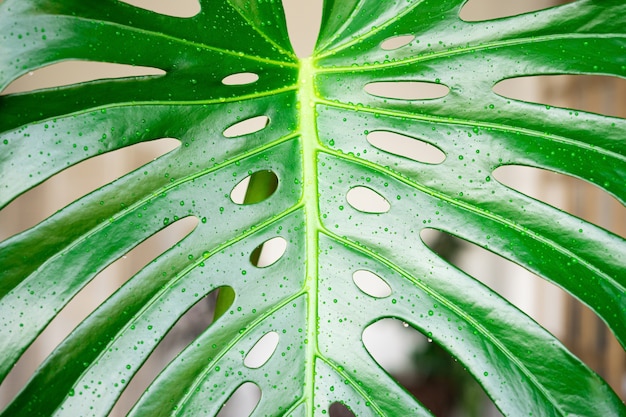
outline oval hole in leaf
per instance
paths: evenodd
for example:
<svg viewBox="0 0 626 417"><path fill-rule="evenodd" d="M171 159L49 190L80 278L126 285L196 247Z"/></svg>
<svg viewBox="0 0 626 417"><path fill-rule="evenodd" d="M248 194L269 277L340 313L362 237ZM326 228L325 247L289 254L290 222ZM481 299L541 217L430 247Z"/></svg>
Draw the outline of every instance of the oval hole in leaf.
<svg viewBox="0 0 626 417"><path fill-rule="evenodd" d="M259 79L259 75L254 73L246 72L232 74L222 79L222 83L226 85L243 85L250 84L255 82Z"/></svg>
<svg viewBox="0 0 626 417"><path fill-rule="evenodd" d="M269 122L269 118L266 116L257 116L236 123L227 128L223 133L224 137L230 138L242 136L258 132L268 126Z"/></svg>
<svg viewBox="0 0 626 417"><path fill-rule="evenodd" d="M443 162L446 157L445 153L435 146L419 139L414 138L393 132L392 131L371 131L366 138L371 145L381 150L419 162L431 164L438 164Z"/></svg>
<svg viewBox="0 0 626 417"><path fill-rule="evenodd" d="M163 75L167 72L157 68L113 63L75 60L70 60L49 65L23 75L12 82L4 89L0 95L5 95L15 93L36 91L46 88L58 87L91 81L97 80L122 78L156 76Z"/></svg>
<svg viewBox="0 0 626 417"><path fill-rule="evenodd" d="M391 288L388 283L379 276L368 270L358 270L353 273L353 280L356 285L362 292L375 298L384 298L389 296L392 292Z"/></svg>
<svg viewBox="0 0 626 417"><path fill-rule="evenodd" d="M329 410L329 417L355 417L355 414L345 405L340 402L335 402L330 405L328 412Z"/></svg>
<svg viewBox="0 0 626 417"><path fill-rule="evenodd" d="M197 15L201 10L200 2L196 0L118 0L124 3L143 9L155 12L160 14L174 17L189 18Z"/></svg>
<svg viewBox="0 0 626 417"><path fill-rule="evenodd" d="M367 93L378 97L394 99L409 100L434 99L446 96L449 92L449 88L445 85L427 82L407 81L386 81L384 82L377 82L369 83L363 88Z"/></svg>
<svg viewBox="0 0 626 417"><path fill-rule="evenodd" d="M598 113L616 117L626 118L626 108L623 104L626 91L626 79L612 76L590 75L544 75L536 76L519 77L502 80L492 88L495 93L508 98L546 105L548 109L552 107L570 108L588 112Z"/></svg>
<svg viewBox="0 0 626 417"><path fill-rule="evenodd" d="M152 382L170 362L213 323L213 319L216 300L219 291L226 288L232 290L232 287L223 286L215 289L205 296L200 298L192 307L183 314L169 330L151 354L133 377L109 415L126 415Z"/></svg>
<svg viewBox="0 0 626 417"><path fill-rule="evenodd" d="M248 353L244 359L244 365L249 368L255 369L264 365L270 358L277 348L279 340L279 336L277 332L272 331L267 333L259 339Z"/></svg>
<svg viewBox="0 0 626 417"><path fill-rule="evenodd" d="M358 186L350 189L347 193L346 198L351 207L362 212L375 214L388 212L390 210L391 206L387 199L375 191L370 188L362 186Z"/></svg>
<svg viewBox="0 0 626 417"><path fill-rule="evenodd" d="M19 196L0 211L0 240L18 233L33 226L79 198L172 151L182 144L179 140L171 138L164 138L136 144L120 149L95 156L69 167Z"/></svg>
<svg viewBox="0 0 626 417"><path fill-rule="evenodd" d="M397 36L391 37L383 41L380 46L382 50L395 50L407 45L413 41L416 37L413 35L401 35Z"/></svg>
<svg viewBox="0 0 626 417"><path fill-rule="evenodd" d="M590 222L611 231L626 238L626 231L623 226L623 219L626 219L626 207L620 203L617 199L596 185L574 177L540 168L517 165L505 165L497 168L493 173L494 178L499 182L512 189Z"/></svg>
<svg viewBox="0 0 626 417"><path fill-rule="evenodd" d="M181 241L193 231L199 222L198 218L189 216L172 223L165 228L145 240L102 270L71 299L57 314L19 359L0 386L0 398L13 398L25 384L38 367L53 350L77 326L95 309L130 279L137 272L171 247ZM144 391L142 389L137 393L137 397Z"/></svg>
<svg viewBox="0 0 626 417"><path fill-rule="evenodd" d="M542 10L554 6L554 1L550 0L530 1L518 1L514 0L510 1L498 0L469 0L462 8L460 12L460 16L464 21L471 22L495 19L512 16L520 14ZM559 3L568 3L576 0L563 0Z"/></svg>
<svg viewBox="0 0 626 417"><path fill-rule="evenodd" d="M246 382L237 388L224 404L216 417L231 417L235 416L240 417L245 417L250 416L260 401L261 395L261 390L257 385L251 382Z"/></svg>
<svg viewBox="0 0 626 417"><path fill-rule="evenodd" d="M287 245L287 241L281 237L275 237L268 240L255 248L250 256L250 260L253 265L260 268L267 267L277 262L285 253Z"/></svg>
<svg viewBox="0 0 626 417"><path fill-rule="evenodd" d="M276 190L278 186L278 178L273 171L265 170L258 171L248 176L238 183L232 190L230 195L231 199L235 204L244 205L259 203L269 198Z"/></svg>

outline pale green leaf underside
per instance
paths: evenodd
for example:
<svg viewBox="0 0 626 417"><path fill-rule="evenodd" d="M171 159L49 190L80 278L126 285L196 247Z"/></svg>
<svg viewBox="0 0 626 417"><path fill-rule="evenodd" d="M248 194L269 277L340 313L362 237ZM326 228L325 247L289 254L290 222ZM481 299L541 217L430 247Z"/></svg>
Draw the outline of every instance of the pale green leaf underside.
<svg viewBox="0 0 626 417"><path fill-rule="evenodd" d="M542 328L483 285L434 254L419 238L423 227L441 230L483 246L555 283L585 303L607 323L623 346L626 336L626 242L618 236L509 189L489 177L499 165L528 165L570 174L595 184L625 203L625 120L508 100L493 93L492 86L502 79L535 74L599 74L626 77L626 8L620 0L585 1L496 21L468 23L457 18L463 0L422 1L326 0L318 48L312 58L298 60L290 51L281 8L275 1L202 1L202 13L188 20L162 16L112 0L90 4L76 0L6 0L0 6L0 86L33 69L62 60L79 59L157 67L166 71L165 76L92 82L76 86L0 97L0 205L71 165L104 152L163 137L179 138L181 147L66 207L35 227L0 244L0 349L2 378L57 312L101 270L173 220L193 216L202 220L188 237L142 270L93 313L57 348L3 415L106 415L141 364L180 316L211 291L229 285L236 292L232 307L167 367L133 409L133 415L215 415L232 392L245 381L255 382L264 394L252 415L323 416L332 402L343 401L358 416L427 416L431 413L379 368L360 341L365 326L384 317L397 317L433 339L464 365L505 415L626 415L624 405L607 385ZM432 143L447 155L442 164L423 164L379 150L366 141L367 131L389 130ZM362 90L368 82L391 80L441 83L451 90L444 98L411 101L378 98ZM239 206L228 197L231 189L252 172L271 169L279 179L278 189L267 201ZM348 190L363 185L382 195L392 207L384 214L362 213L345 204ZM271 330L281 336L275 354L259 369L246 368L242 360L257 340ZM289 242L284 256L273 265L259 269L249 262L254 248L277 235ZM389 297L375 298L362 293L352 280L353 271L367 269L383 278L393 290ZM266 129L242 137L224 138L223 131L235 122L262 115L270 117ZM222 78L241 71L259 74L258 82L241 86L222 85ZM384 39L403 34L415 35L417 40L392 52L379 48Z"/></svg>

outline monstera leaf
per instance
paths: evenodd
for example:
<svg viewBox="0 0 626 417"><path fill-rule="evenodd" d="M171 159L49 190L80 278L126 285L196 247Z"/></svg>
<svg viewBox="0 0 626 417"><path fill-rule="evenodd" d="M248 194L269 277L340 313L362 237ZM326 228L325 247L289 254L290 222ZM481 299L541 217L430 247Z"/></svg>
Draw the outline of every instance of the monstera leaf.
<svg viewBox="0 0 626 417"><path fill-rule="evenodd" d="M397 317L437 342L469 371L505 415L626 416L624 405L607 385L549 333L495 293L439 257L425 245L419 233L426 228L443 231L493 251L556 284L586 304L604 320L622 344L626 341L626 243L618 236L508 188L491 177L495 168L505 165L528 165L571 175L599 186L623 203L626 196L625 120L537 105L496 96L491 87L503 79L542 74L599 74L626 77L626 6L622 0L583 1L499 20L466 23L458 17L465 0L325 0L318 44L312 58L299 59L292 53L279 0L200 0L201 12L190 18L166 16L113 0L5 0L0 6L0 89L27 71L69 59L158 67L164 75L98 81L0 97L0 208L30 188L79 161L137 143L168 137L181 140L178 148L65 207L36 226L5 241L0 245L0 376L5 377L20 356L63 306L103 269L150 236L178 220L193 216L200 220L190 235L145 267L102 304L56 348L2 415L107 415L128 382L176 320L209 292L222 288L220 317L163 370L133 408L131 415L215 415L234 390L248 380L263 391L253 416L314 416L327 414L330 403L343 402L358 416L428 416L430 412L380 368L360 341L364 327L381 318ZM439 163L426 163L398 155L368 135L382 131L429 143L446 157ZM432 83L444 89L439 98L407 100L366 93L365 85L383 81ZM271 331L279 335L276 350L264 365L247 367L243 361L258 340ZM278 236L288 244L280 260L261 267L251 255L261 244ZM364 210L347 201L347 192L358 187L385 203L380 210ZM354 282L353 273L364 270L390 289L389 294L369 294ZM269 118L265 128L242 135L224 135L230 126L262 116ZM231 189L254 172L259 179L243 202L232 201ZM391 38L404 46L381 48ZM228 82L238 73L246 82Z"/></svg>

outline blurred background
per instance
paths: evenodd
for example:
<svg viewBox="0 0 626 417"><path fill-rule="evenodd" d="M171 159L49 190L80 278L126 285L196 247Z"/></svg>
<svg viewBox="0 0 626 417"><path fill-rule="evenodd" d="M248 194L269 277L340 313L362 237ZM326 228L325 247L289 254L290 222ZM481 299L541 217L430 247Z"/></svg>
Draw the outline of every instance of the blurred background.
<svg viewBox="0 0 626 417"><path fill-rule="evenodd" d="M605 379L622 398L626 398L626 354L601 320L585 307L558 288L510 262L467 242L443 233L434 232L424 237L431 247L459 268L487 284L544 326ZM372 355L380 364L439 417L499 416L498 412L471 377L451 357L422 335L398 320L386 319L369 326L364 333L364 342ZM36 224L74 200L175 148L179 142L169 137L99 156L68 169L21 196L0 212L0 241ZM196 224L191 220L178 222L144 242L97 276L59 315L28 350L0 387L0 410L18 392L42 361L82 319L142 267L184 237ZM504 184L621 235L626 238L626 209L612 197L600 189L574 178L534 168L508 167L498 169L494 175ZM549 76L504 81L497 86L496 92L507 97L545 104L626 117L626 80L609 77L579 76ZM131 382L111 415L125 415L149 383L168 362L211 323L214 305L210 300L205 303L199 303L180 320ZM155 69L113 64L73 61L52 65L27 74L14 82L0 94L6 94L97 79L163 73ZM306 56L312 50L321 15L321 0L283 0L293 44L299 55ZM469 0L460 17L469 21L496 18L545 8L568 1L536 0ZM130 4L162 13L183 17L193 16L200 10L196 0L124 0ZM218 416L246 417L254 407L260 394L255 384L243 384ZM353 415L340 404L334 404L330 411L331 417L343 417Z"/></svg>

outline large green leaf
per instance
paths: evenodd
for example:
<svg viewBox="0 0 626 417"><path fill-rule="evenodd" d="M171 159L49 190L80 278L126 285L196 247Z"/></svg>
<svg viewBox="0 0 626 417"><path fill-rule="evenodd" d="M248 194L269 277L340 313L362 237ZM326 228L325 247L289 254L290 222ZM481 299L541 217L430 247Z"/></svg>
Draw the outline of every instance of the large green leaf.
<svg viewBox="0 0 626 417"><path fill-rule="evenodd" d="M253 415L324 416L332 402L343 401L357 416L425 416L431 414L377 365L361 342L362 329L382 317L398 317L434 340L464 365L505 415L626 416L624 404L604 382L541 327L496 294L431 251L419 237L424 227L445 231L498 253L557 285L585 303L607 323L623 346L626 339L626 242L614 234L520 194L490 178L498 166L513 164L545 168L590 181L625 203L625 120L505 99L491 90L501 79L540 74L599 74L626 77L626 4L621 0L580 0L564 6L498 20L469 23L457 17L465 0L326 0L318 47L312 58L299 59L291 52L280 1L201 0L202 12L188 20L161 15L113 0L5 0L0 6L0 90L27 71L64 60L85 60L157 67L166 75L110 80L0 97L0 207L59 171L98 154L163 137L179 138L181 147L73 203L36 226L0 244L0 376L4 378L21 355L61 308L102 269L173 221L193 215L202 221L183 241L144 268L90 315L50 356L2 415L106 415L126 384L179 317L205 295L219 287L232 287L235 296L228 310L162 372L132 410L133 415L216 414L232 392L245 381L254 381L264 393ZM393 131L431 143L446 154L442 164L424 164L377 149L365 139L368 131ZM385 80L439 83L450 88L444 98L411 100L385 99L364 92L365 84ZM279 184L272 196L255 204L234 204L229 191L250 173L272 170ZM386 213L363 213L345 202L348 190L363 185L383 196L392 206ZM243 359L258 339L271 330L280 335L277 351L258 370L244 366ZM262 243L278 235L288 242L286 252L277 263L258 269L249 256ZM392 287L388 298L364 294L351 279L354 270L373 271ZM262 115L269 116L269 125L258 132L232 138L223 137L224 130L239 121ZM406 33L417 36L410 44L394 50L380 49L383 40ZM258 81L245 85L224 85L225 76L244 72L259 74Z"/></svg>

